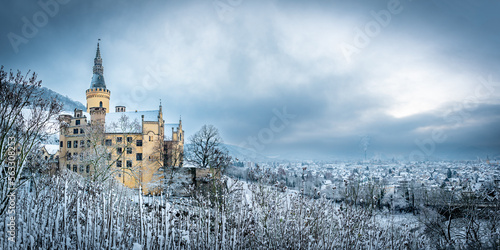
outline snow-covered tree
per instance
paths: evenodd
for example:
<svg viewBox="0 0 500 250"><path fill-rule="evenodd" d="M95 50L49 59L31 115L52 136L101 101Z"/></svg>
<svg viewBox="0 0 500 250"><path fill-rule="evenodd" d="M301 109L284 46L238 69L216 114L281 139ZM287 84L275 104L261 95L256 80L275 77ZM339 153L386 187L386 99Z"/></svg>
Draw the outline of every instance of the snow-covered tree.
<svg viewBox="0 0 500 250"><path fill-rule="evenodd" d="M19 70L15 75L12 71L5 72L2 65L0 69L0 161L1 168L0 173L0 214L5 213L10 196L14 195L17 189L30 175L23 176L23 171L30 159L36 159L30 156L40 147L40 142L47 137L48 133L54 129L50 126L56 126L52 122L61 109L62 105L55 99L48 100L43 98L43 90L41 90L41 81L37 80L37 74L28 72L23 76Z"/></svg>

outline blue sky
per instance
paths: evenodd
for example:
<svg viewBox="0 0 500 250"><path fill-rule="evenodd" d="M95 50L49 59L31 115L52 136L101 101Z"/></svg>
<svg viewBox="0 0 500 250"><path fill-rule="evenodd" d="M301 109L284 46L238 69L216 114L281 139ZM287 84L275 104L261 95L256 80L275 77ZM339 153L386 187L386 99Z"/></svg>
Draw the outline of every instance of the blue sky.
<svg viewBox="0 0 500 250"><path fill-rule="evenodd" d="M110 1L44 0L40 1L8 0L0 3L0 63L8 69L36 71L45 86L85 104L84 92L90 84L97 39L100 38L106 84L111 91L111 106L124 105L130 110L156 109L161 98L167 123L177 121L181 115L188 137L206 123L218 127L226 143L248 147L266 155L286 157L339 159L360 159L364 157L364 143L368 137L367 154L369 158L398 157L407 159L492 157L500 154L500 15L500 3L493 1L409 1L251 1L247 0L189 1Z"/></svg>

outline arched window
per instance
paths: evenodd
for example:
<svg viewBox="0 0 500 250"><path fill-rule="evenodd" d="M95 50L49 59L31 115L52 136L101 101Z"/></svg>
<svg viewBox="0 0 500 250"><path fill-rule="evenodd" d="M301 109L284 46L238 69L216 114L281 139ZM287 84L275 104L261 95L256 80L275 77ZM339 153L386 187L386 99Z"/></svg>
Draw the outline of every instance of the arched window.
<svg viewBox="0 0 500 250"><path fill-rule="evenodd" d="M102 101L100 101L100 105L99 103L100 107L104 107L102 105Z"/></svg>

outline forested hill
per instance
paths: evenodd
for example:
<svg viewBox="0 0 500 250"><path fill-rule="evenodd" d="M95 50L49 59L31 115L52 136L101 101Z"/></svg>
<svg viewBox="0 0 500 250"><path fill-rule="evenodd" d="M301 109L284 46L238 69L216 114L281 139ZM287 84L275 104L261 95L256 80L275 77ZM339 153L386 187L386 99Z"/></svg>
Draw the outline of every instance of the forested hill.
<svg viewBox="0 0 500 250"><path fill-rule="evenodd" d="M86 107L81 103L77 101L73 100L67 96L64 96L52 90L42 86L41 91L45 92L44 93L42 98L47 99L57 98L63 105L63 111L72 111L76 108L84 110L86 110Z"/></svg>
<svg viewBox="0 0 500 250"><path fill-rule="evenodd" d="M42 97L44 99L50 99L55 98L59 100L63 105L63 107L62 111L70 111L72 112L76 108L83 110L87 110L86 109L85 105L80 102L73 100L67 96L64 96L48 88L42 86L38 91L42 91L43 92ZM10 84L11 88L14 85Z"/></svg>

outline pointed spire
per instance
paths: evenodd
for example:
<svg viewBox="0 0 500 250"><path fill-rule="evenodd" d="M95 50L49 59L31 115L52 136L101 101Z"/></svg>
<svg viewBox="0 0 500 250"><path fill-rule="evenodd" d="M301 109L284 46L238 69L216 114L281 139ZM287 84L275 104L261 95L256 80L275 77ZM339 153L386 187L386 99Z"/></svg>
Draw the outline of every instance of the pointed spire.
<svg viewBox="0 0 500 250"><path fill-rule="evenodd" d="M101 39L98 39L97 48L96 55L96 59L99 58L101 58L100 52L99 43Z"/></svg>
<svg viewBox="0 0 500 250"><path fill-rule="evenodd" d="M94 60L93 73L93 75L91 85L90 89L91 88L102 88L106 89L103 73L102 59L101 57L99 44L101 39L98 39L97 47L96 52L96 56Z"/></svg>
<svg viewBox="0 0 500 250"><path fill-rule="evenodd" d="M94 74L98 74L103 75L103 71L102 60L100 52L99 44L100 40L99 38L98 40L96 54L96 56L94 60L94 64L93 71Z"/></svg>

